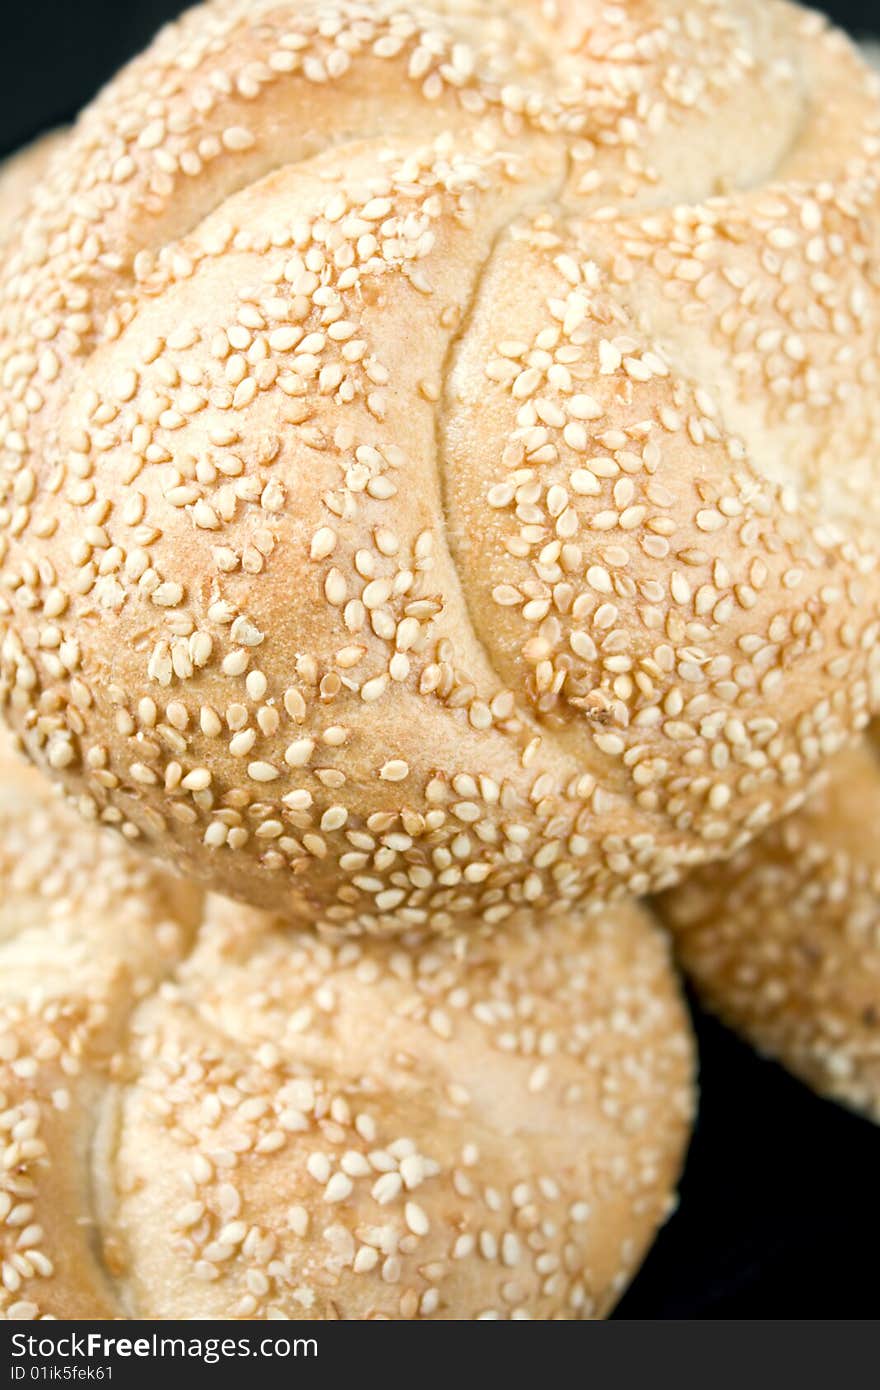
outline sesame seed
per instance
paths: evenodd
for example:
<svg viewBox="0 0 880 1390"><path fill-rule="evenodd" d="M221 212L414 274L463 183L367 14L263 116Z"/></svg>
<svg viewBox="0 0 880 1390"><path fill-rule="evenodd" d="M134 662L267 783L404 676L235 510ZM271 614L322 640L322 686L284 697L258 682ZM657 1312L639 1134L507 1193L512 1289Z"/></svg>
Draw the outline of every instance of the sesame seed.
<svg viewBox="0 0 880 1390"><path fill-rule="evenodd" d="M278 769L273 765L264 761L255 761L248 764L248 776L253 780L260 783L275 781L279 775Z"/></svg>
<svg viewBox="0 0 880 1390"><path fill-rule="evenodd" d="M409 769L408 764L403 760L397 759L387 761L380 770L379 775L382 780L394 782L398 782L406 779L409 774Z"/></svg>

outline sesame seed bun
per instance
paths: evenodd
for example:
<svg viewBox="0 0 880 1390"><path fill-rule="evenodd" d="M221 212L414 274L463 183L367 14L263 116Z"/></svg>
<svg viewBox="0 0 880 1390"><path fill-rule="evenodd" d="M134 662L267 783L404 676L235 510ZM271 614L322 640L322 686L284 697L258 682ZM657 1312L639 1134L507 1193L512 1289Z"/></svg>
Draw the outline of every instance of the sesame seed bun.
<svg viewBox="0 0 880 1390"><path fill-rule="evenodd" d="M778 1060L818 1091L880 1121L880 846L876 830L880 819L880 768L876 725L870 740L838 756L823 775L823 784L800 811L779 823L728 862L700 871L659 901L660 915L673 931L681 962L704 1001L764 1053Z"/></svg>
<svg viewBox="0 0 880 1390"><path fill-rule="evenodd" d="M501 935L333 943L174 880L63 805L38 773L12 762L5 743L0 750L0 1081L4 1140L0 1186L1 1315L11 1318L580 1318L601 1316L614 1304L671 1204L692 1108L692 1041L664 938L635 905L553 917L539 931L525 921Z"/></svg>
<svg viewBox="0 0 880 1390"><path fill-rule="evenodd" d="M879 89L855 50L816 16L775 0L649 0L636 6L507 4L217 0L168 27L82 114L0 262L0 459L2 487L0 698L32 758L63 780L84 811L161 852L210 887L354 936L488 923L617 890L642 894L674 883L690 866L733 851L792 806L823 759L862 730L876 702L878 583L876 544Z"/></svg>

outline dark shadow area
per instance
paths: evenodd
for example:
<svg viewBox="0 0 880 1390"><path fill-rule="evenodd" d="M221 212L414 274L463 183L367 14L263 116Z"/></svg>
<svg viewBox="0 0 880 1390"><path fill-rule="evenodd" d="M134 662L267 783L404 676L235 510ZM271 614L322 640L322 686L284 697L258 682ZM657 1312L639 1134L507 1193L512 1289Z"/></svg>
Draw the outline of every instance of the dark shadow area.
<svg viewBox="0 0 880 1390"><path fill-rule="evenodd" d="M763 1060L713 1020L696 1011L695 1020L701 1055L701 1096L700 1113L681 1188L680 1203L615 1315L624 1318L872 1318L880 1314L880 1296L872 1262L880 1231L880 1205L877 1198L880 1163L880 1128L816 1097L776 1065Z"/></svg>

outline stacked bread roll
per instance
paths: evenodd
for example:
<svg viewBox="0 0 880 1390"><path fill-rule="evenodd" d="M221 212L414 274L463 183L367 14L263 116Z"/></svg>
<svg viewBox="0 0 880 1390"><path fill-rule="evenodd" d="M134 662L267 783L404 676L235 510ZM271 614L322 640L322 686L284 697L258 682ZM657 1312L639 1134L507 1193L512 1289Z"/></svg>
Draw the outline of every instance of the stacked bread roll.
<svg viewBox="0 0 880 1390"><path fill-rule="evenodd" d="M690 1113L692 1046L663 938L636 898L659 892L696 971L732 1018L823 1086L869 1106L873 1047L831 1039L833 1007L806 982L768 1010L736 953L764 928L742 909L765 860L801 862L799 810L834 755L843 771L878 704L880 585L876 537L880 101L876 82L846 40L813 15L777 0L603 1L213 0L167 28L63 134L9 170L0 189L0 702L20 745L75 803L64 810L38 777L4 764L2 1043L6 1129L2 1291L7 1317L584 1317L608 1311L670 1205Z"/></svg>
<svg viewBox="0 0 880 1390"><path fill-rule="evenodd" d="M880 1121L880 840L877 830L880 807L880 767L873 735L871 741L838 756L802 811L784 820L726 863L700 870L659 902L660 915L674 931L682 963L707 1003L765 1052L782 1061L816 1089Z"/></svg>
<svg viewBox="0 0 880 1390"><path fill-rule="evenodd" d="M309 931L202 892L158 870L60 805L35 771L18 769L6 753L3 764L0 941L0 1089L3 1095L3 1301L7 1316L78 1318L571 1318L601 1315L624 1286L670 1204L691 1106L691 1039L665 944L644 909L621 904L477 939L447 938L330 944Z"/></svg>

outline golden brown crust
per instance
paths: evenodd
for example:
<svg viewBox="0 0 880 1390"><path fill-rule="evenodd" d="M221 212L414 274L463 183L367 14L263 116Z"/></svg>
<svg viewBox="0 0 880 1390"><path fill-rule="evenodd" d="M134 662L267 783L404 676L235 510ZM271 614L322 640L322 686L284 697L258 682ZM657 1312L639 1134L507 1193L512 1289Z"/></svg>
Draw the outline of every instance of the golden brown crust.
<svg viewBox="0 0 880 1390"><path fill-rule="evenodd" d="M640 908L607 908L577 920L559 912L540 929L517 924L501 937L331 944L151 871L119 841L81 822L34 772L12 767L4 746L0 768L0 1081L5 1140L0 1171L1 1306L4 1317L577 1318L603 1316L618 1297L671 1203L692 1105L692 1041L664 940Z"/></svg>
<svg viewBox="0 0 880 1390"><path fill-rule="evenodd" d="M89 813L144 839L210 886L354 935L502 920L522 908L671 884L691 865L732 850L795 804L821 760L863 728L876 701L878 578L873 540L877 279L877 85L843 38L792 5L752 0L651 0L638 6L438 3L428 7L332 0L293 5L222 0L172 25L83 115L0 269L0 434L4 479L2 697L30 755L61 778Z"/></svg>
<svg viewBox="0 0 880 1390"><path fill-rule="evenodd" d="M818 1091L880 1120L880 851L877 828L880 817L880 769L875 732L868 742L839 756L829 767L823 784L802 810L771 829L727 863L701 870L659 901L660 915L673 931L680 960L704 1001L762 1051L778 1060Z"/></svg>

